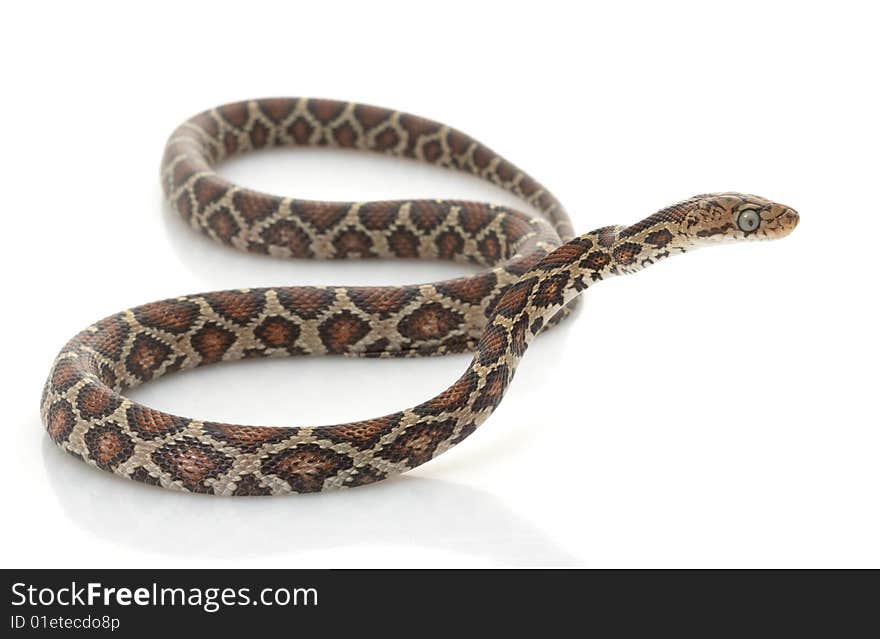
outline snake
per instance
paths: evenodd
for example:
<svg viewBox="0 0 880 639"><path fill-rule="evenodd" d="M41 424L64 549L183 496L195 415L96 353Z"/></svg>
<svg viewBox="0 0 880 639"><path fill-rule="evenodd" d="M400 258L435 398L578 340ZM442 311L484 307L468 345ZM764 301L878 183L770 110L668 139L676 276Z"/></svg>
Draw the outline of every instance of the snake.
<svg viewBox="0 0 880 639"><path fill-rule="evenodd" d="M193 228L234 249L283 258L326 259L439 259L477 265L479 273L437 282L402 286L299 286L241 289L184 295L131 308L98 321L72 338L55 358L42 392L40 413L49 436L60 448L94 467L134 481L192 493L244 496L299 494L366 485L418 467L454 447L474 432L499 405L527 348L536 336L567 318L582 291L613 276L633 273L666 258L719 242L778 239L793 231L800 217L791 207L757 196L734 192L700 194L662 209L629 226L609 225L576 237L567 212L551 191L473 137L441 123L390 109L335 100L308 98L273 98L230 103L198 114L179 126L168 139L161 165L161 184L169 204ZM343 424L292 426L230 424L174 415L139 404L125 395L129 389L168 374L218 362L263 357L342 355L368 357L410 357L472 352L467 370L445 390L421 404L383 416ZM217 174L216 166L230 156L270 147L326 147L367 151L416 160L480 177L519 197L526 211L475 201L426 199L355 202L316 201L271 195L234 184Z"/></svg>

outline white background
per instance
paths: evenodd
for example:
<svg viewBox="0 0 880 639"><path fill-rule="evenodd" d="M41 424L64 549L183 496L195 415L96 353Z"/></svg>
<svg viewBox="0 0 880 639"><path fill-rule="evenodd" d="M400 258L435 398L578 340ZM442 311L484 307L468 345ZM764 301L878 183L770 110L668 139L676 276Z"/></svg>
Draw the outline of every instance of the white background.
<svg viewBox="0 0 880 639"><path fill-rule="evenodd" d="M273 567L438 566L880 566L880 433L876 408L878 200L878 37L870 3L738 2L725 9L709 3L385 3L150 3L139 10L124 3L19 3L3 8L2 265L3 518L0 547L3 566L269 566ZM785 241L708 249L590 289L579 316L540 338L529 351L503 404L478 432L451 452L405 476L357 490L275 499L225 499L175 493L120 480L60 453L46 437L37 414L40 389L55 354L69 337L103 316L146 301L205 290L291 284L413 283L461 274L466 269L448 264L285 261L233 252L189 230L163 202L157 174L164 141L175 126L198 111L227 101L277 95L313 95L377 103L438 119L471 133L535 175L561 197L581 233L609 223L630 223L695 192L739 190L763 195L799 209L802 225ZM217 420L284 425L330 423L384 414L426 399L455 380L469 359L460 356L407 361L287 360L220 365L169 377L132 393L141 402L172 412ZM513 204L511 197L471 178L401 160L345 152L277 151L230 161L220 171L234 181L270 192L312 198L468 197Z"/></svg>

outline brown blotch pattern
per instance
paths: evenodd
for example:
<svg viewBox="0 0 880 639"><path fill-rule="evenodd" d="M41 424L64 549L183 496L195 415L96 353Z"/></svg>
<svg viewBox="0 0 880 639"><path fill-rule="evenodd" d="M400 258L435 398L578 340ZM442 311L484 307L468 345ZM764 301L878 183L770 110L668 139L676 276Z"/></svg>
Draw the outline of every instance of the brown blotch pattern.
<svg viewBox="0 0 880 639"><path fill-rule="evenodd" d="M301 331L299 325L285 318L279 317L268 317L254 329L255 336L263 342L268 348L283 348L288 350L292 354L302 351L296 347L296 342L300 335Z"/></svg>
<svg viewBox="0 0 880 639"><path fill-rule="evenodd" d="M123 349L125 340L130 331L128 325L124 323L120 317L116 316L101 321L96 324L94 333L90 331L79 335L82 343L94 349L109 359L118 360Z"/></svg>
<svg viewBox="0 0 880 639"><path fill-rule="evenodd" d="M458 219L460 227L471 236L476 236L483 229L499 216L494 211L488 210L481 204L470 202L464 202L459 205L461 209Z"/></svg>
<svg viewBox="0 0 880 639"><path fill-rule="evenodd" d="M108 388L94 384L89 384L80 389L76 399L76 407L82 417L87 420L98 420L111 414L118 408L122 401L120 397Z"/></svg>
<svg viewBox="0 0 880 639"><path fill-rule="evenodd" d="M611 256L607 253L603 251L594 251L589 253L583 261L583 265L594 271L600 271L606 267L611 261Z"/></svg>
<svg viewBox="0 0 880 639"><path fill-rule="evenodd" d="M476 386L478 379L475 375L468 373L463 376L451 386L437 396L428 401L421 404L413 409L413 412L420 415L435 414L454 411L464 408L467 404Z"/></svg>
<svg viewBox="0 0 880 639"><path fill-rule="evenodd" d="M510 344L511 350L516 357L521 357L524 353L528 345L529 322L527 316L524 316L515 322L510 331Z"/></svg>
<svg viewBox="0 0 880 639"><path fill-rule="evenodd" d="M349 123L345 122L334 130L333 134L335 141L339 146L349 148L354 146L357 138L357 133Z"/></svg>
<svg viewBox="0 0 880 639"><path fill-rule="evenodd" d="M231 243L233 238L240 232L241 228L228 208L222 207L213 212L208 218L208 226L214 233L218 239L227 244Z"/></svg>
<svg viewBox="0 0 880 639"><path fill-rule="evenodd" d="M261 237L268 244L272 246L284 248L290 251L292 257L312 257L312 251L310 245L312 241L302 228L292 220L282 219L272 224L261 231Z"/></svg>
<svg viewBox="0 0 880 639"><path fill-rule="evenodd" d="M50 377L53 390L60 392L64 392L78 382L83 377L81 369L73 360L67 359L59 361L55 366Z"/></svg>
<svg viewBox="0 0 880 639"><path fill-rule="evenodd" d="M415 258L419 256L420 242L417 236L411 232L405 229L397 228L389 236L387 242L390 249L397 257L406 258Z"/></svg>
<svg viewBox="0 0 880 639"><path fill-rule="evenodd" d="M240 291L231 290L211 293L202 296L217 313L239 325L243 326L249 324L255 317L261 313L265 306L265 299L261 293L253 291Z"/></svg>
<svg viewBox="0 0 880 639"><path fill-rule="evenodd" d="M508 289L494 307L494 311L508 318L514 318L522 312L528 303L529 297L536 281L536 278L529 278L517 282Z"/></svg>
<svg viewBox="0 0 880 639"><path fill-rule="evenodd" d="M303 220L320 233L324 233L338 224L344 218L348 211L348 207L343 205L326 204L298 201L292 207L297 217Z"/></svg>
<svg viewBox="0 0 880 639"><path fill-rule="evenodd" d="M436 229L446 220L448 213L448 209L431 202L417 201L411 204L410 213L410 218L415 226L422 231L428 233Z"/></svg>
<svg viewBox="0 0 880 639"><path fill-rule="evenodd" d="M334 292L330 289L315 287L292 287L276 290L278 301L286 310L304 319L314 319L329 309L335 298Z"/></svg>
<svg viewBox="0 0 880 639"><path fill-rule="evenodd" d="M238 143L238 136L230 131L225 134L223 141L224 148L226 155L232 155L237 152L239 144Z"/></svg>
<svg viewBox="0 0 880 639"><path fill-rule="evenodd" d="M401 311L415 297L415 293L412 289L403 287L397 288L353 288L348 290L348 297L360 309L368 313L377 315L382 318L386 318Z"/></svg>
<svg viewBox="0 0 880 639"><path fill-rule="evenodd" d="M569 275L566 271L552 276L542 280L535 293L533 300L534 305L544 308L554 305L561 305L564 301L564 295L569 279Z"/></svg>
<svg viewBox="0 0 880 639"><path fill-rule="evenodd" d="M507 329L502 326L492 324L485 329L479 343L477 351L478 352L477 359L482 365L487 366L500 359L507 349L508 345Z"/></svg>
<svg viewBox="0 0 880 639"><path fill-rule="evenodd" d="M329 318L320 325L318 331L321 340L329 353L342 353L346 351L369 333L370 325L361 318L348 311L343 311Z"/></svg>
<svg viewBox="0 0 880 639"><path fill-rule="evenodd" d="M579 238L563 245L558 248L541 260L539 267L545 270L549 270L563 267L575 262L583 257L592 247L592 242L588 239Z"/></svg>
<svg viewBox="0 0 880 639"><path fill-rule="evenodd" d="M195 302L187 300L172 300L145 305L137 308L133 312L135 317L142 325L154 328L177 335L185 333L191 329L195 321L200 316L200 308Z"/></svg>
<svg viewBox="0 0 880 639"><path fill-rule="evenodd" d="M146 334L141 333L136 336L125 362L126 370L142 381L147 381L151 379L166 361L173 351L168 345Z"/></svg>
<svg viewBox="0 0 880 639"><path fill-rule="evenodd" d="M391 415L342 425L321 427L315 433L317 437L325 438L337 443L349 443L358 448L366 450L372 448L384 434L388 432L397 425L402 417L402 413L396 413Z"/></svg>
<svg viewBox="0 0 880 639"><path fill-rule="evenodd" d="M127 426L141 437L148 440L169 435L184 429L190 423L188 419L171 415L137 404L133 404L126 411Z"/></svg>
<svg viewBox="0 0 880 639"><path fill-rule="evenodd" d="M344 485L348 487L357 487L383 480L388 476L385 473L368 465L356 467L345 480Z"/></svg>
<svg viewBox="0 0 880 639"><path fill-rule="evenodd" d="M452 434L456 423L452 419L443 421L416 424L408 428L392 442L388 444L379 452L379 456L394 462L406 462L409 466L413 467L423 464L431 459L437 447Z"/></svg>
<svg viewBox="0 0 880 639"><path fill-rule="evenodd" d="M641 245L631 242L626 242L614 248L613 253L614 260L619 264L626 266L631 264L635 261L637 256L641 253L642 249Z"/></svg>
<svg viewBox="0 0 880 639"><path fill-rule="evenodd" d="M472 304L478 304L488 296L497 284L497 276L493 273L488 273L486 277L482 278L461 278L441 283L436 286L437 290L443 294L456 299Z"/></svg>
<svg viewBox="0 0 880 639"><path fill-rule="evenodd" d="M295 105L288 99L282 98L263 99L259 103L260 111L268 117L271 121L277 125L283 123L292 113Z"/></svg>
<svg viewBox="0 0 880 639"><path fill-rule="evenodd" d="M362 224L369 230L381 230L391 228L398 215L397 209L388 203L382 202L361 204L358 210L358 217Z"/></svg>
<svg viewBox="0 0 880 639"><path fill-rule="evenodd" d="M249 137L250 137L251 144L254 149L258 149L264 147L267 143L269 139L269 130L261 122L257 121L252 126Z"/></svg>
<svg viewBox="0 0 880 639"><path fill-rule="evenodd" d="M452 259L463 252L464 246L464 238L458 233L451 229L439 233L435 239L435 244L437 248L438 257L442 259Z"/></svg>
<svg viewBox="0 0 880 639"><path fill-rule="evenodd" d="M211 437L219 439L244 451L253 451L266 444L276 443L284 440L296 434L299 429L286 427L246 426L206 422L202 427L204 432Z"/></svg>
<svg viewBox="0 0 880 639"><path fill-rule="evenodd" d="M486 376L484 384L472 404L473 411L480 411L488 409L494 409L502 399L508 383L508 370L506 365L500 365Z"/></svg>
<svg viewBox="0 0 880 639"><path fill-rule="evenodd" d="M76 418L70 404L65 400L60 400L50 406L48 412L46 422L46 427L49 434L53 441L59 444L65 442L76 424Z"/></svg>
<svg viewBox="0 0 880 639"><path fill-rule="evenodd" d="M232 203L235 208L247 222L252 223L258 222L271 216L276 213L279 207L280 199L275 197L256 192L248 191L237 191L232 197Z"/></svg>
<svg viewBox="0 0 880 639"><path fill-rule="evenodd" d="M672 241L673 237L672 233L667 229L662 229L655 231L646 236L645 242L659 248L664 248Z"/></svg>
<svg viewBox="0 0 880 639"><path fill-rule="evenodd" d="M359 104L354 109L354 116L366 131L386 121L389 113L384 109L368 105Z"/></svg>
<svg viewBox="0 0 880 639"><path fill-rule="evenodd" d="M397 132L390 128L386 128L375 136L375 145L378 150L390 150L396 148L400 142L400 138Z"/></svg>
<svg viewBox="0 0 880 639"><path fill-rule="evenodd" d="M492 264L497 262L504 257L502 246L497 236L494 232L490 232L478 242L478 250L483 257L486 264Z"/></svg>
<svg viewBox="0 0 880 639"><path fill-rule="evenodd" d="M225 105L218 108L218 111L227 122L234 127L240 129L244 127L248 119L248 106L247 102L239 102Z"/></svg>
<svg viewBox="0 0 880 639"><path fill-rule="evenodd" d="M429 302L406 316L398 323L397 328L401 335L412 340L422 341L442 338L446 336L452 331L460 326L464 318L460 313L444 307L436 302Z"/></svg>
<svg viewBox="0 0 880 639"><path fill-rule="evenodd" d="M195 350L202 358L203 363L213 363L221 360L225 354L235 341L235 335L228 330L213 322L208 322L190 338L190 343Z"/></svg>
<svg viewBox="0 0 880 639"><path fill-rule="evenodd" d="M288 135L299 145L307 145L311 139L315 129L312 124L303 118L298 118L288 126L287 131Z"/></svg>
<svg viewBox="0 0 880 639"><path fill-rule="evenodd" d="M318 121L325 125L329 124L340 116L345 108L346 104L330 100L312 99L307 102L307 108Z"/></svg>
<svg viewBox="0 0 880 639"><path fill-rule="evenodd" d="M116 466L130 458L134 450L132 439L121 430L118 425L111 423L94 427L85 434L84 439L89 452L89 457L101 468L105 470L113 470Z"/></svg>
<svg viewBox="0 0 880 639"><path fill-rule="evenodd" d="M226 471L231 465L232 461L229 457L205 443L191 437L185 437L166 444L153 453L152 460L175 481L180 481L189 490L193 492L213 492L207 481L218 476Z"/></svg>
<svg viewBox="0 0 880 639"><path fill-rule="evenodd" d="M321 447L315 444L300 444L290 449L284 450L267 458L262 464L261 469L264 474L277 476L286 481L292 490L299 493L321 491L325 480L352 466L353 462L348 456Z"/></svg>
<svg viewBox="0 0 880 639"><path fill-rule="evenodd" d="M336 251L336 257L369 257L374 255L372 250L373 244L369 236L361 230L353 228L349 228L337 234L333 241L333 245Z"/></svg>
<svg viewBox="0 0 880 639"><path fill-rule="evenodd" d="M208 176L204 176L197 179L193 186L193 192L200 210L203 210L224 196L229 185L225 181L219 178Z"/></svg>

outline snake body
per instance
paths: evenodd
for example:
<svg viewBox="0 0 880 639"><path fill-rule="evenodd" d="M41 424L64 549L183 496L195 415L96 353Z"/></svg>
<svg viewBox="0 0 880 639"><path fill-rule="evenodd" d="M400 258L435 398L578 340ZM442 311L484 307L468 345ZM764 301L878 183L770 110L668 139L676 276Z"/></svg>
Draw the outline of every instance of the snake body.
<svg viewBox="0 0 880 639"><path fill-rule="evenodd" d="M279 98L229 104L196 115L170 136L162 163L162 184L170 204L193 226L218 241L246 251L294 258L428 258L473 262L486 268L476 275L422 285L378 287L287 287L233 290L183 296L139 306L101 320L75 336L58 354L42 393L41 414L48 433L61 448L96 467L133 480L179 490L220 495L266 495L310 492L367 484L416 467L458 444L484 422L501 400L532 338L567 316L576 297L594 282L640 269L666 257L722 240L769 239L787 235L799 221L796 211L760 197L733 193L699 195L664 209L631 226L607 226L575 238L565 208L540 183L474 139L440 123L378 107L327 100ZM171 372L220 361L294 355L421 356L471 350L475 356L463 375L445 391L422 404L382 417L332 426L273 427L225 424L167 414L136 403L124 395L125 390ZM365 202L321 202L278 197L242 188L222 179L212 167L229 155L265 147L291 145L354 148L408 157L475 174L514 193L542 214L538 216L479 202L436 200Z"/></svg>

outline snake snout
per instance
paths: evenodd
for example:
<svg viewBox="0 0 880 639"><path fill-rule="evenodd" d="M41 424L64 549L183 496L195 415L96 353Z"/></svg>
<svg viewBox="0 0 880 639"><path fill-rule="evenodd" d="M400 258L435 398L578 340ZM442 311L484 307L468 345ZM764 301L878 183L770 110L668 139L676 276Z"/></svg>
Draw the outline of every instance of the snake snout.
<svg viewBox="0 0 880 639"><path fill-rule="evenodd" d="M775 220L775 225L777 229L777 234L780 238L792 232L799 222L799 215L797 211L790 207L783 205L779 205L780 211Z"/></svg>

